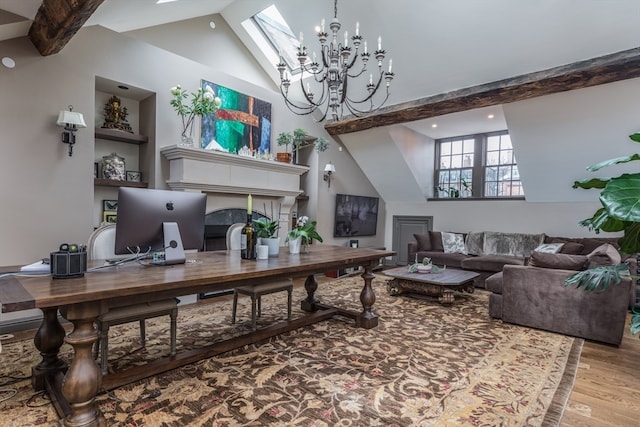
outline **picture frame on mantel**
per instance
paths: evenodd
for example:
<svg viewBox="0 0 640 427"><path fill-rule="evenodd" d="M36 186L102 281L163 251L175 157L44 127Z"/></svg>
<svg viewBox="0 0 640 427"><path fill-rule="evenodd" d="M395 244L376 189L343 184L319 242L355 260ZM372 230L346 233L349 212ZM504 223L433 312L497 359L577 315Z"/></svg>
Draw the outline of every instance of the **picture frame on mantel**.
<svg viewBox="0 0 640 427"><path fill-rule="evenodd" d="M208 85L222 102L219 110L211 114L202 116L201 121L201 136L200 147L209 150L218 150L236 154L244 147L257 154L264 154L270 152L271 136L271 103L237 91L202 79L201 86L204 91Z"/></svg>

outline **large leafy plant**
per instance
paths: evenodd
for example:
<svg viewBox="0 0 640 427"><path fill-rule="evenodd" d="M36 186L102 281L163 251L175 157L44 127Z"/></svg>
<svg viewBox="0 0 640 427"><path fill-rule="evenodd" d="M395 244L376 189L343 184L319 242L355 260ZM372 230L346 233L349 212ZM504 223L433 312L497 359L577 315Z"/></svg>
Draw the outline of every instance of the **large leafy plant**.
<svg viewBox="0 0 640 427"><path fill-rule="evenodd" d="M603 178L592 178L574 182L573 188L594 189L601 189L600 200L602 207L597 210L592 217L581 221L580 225L587 227L597 233L601 231L608 232L623 232L623 236L618 241L621 252L628 254L640 253L640 173L626 173L617 177ZM626 263L612 266L598 267L577 273L565 280L565 285L574 285L587 291L604 290L611 286L619 283L622 276L630 277L629 269ZM631 155L607 160L588 167L587 170L594 172L606 167L640 160L640 154L636 153ZM640 333L640 308L637 304L633 309L633 313L631 321L631 333ZM628 137L634 142L640 143L640 133L634 133Z"/></svg>
<svg viewBox="0 0 640 427"><path fill-rule="evenodd" d="M617 177L607 178L592 178L574 182L573 188L594 189L601 189L600 201L602 205L591 218L583 220L579 223L598 233L602 231L607 232L618 232L623 231L623 237L618 241L621 252L631 254L640 252L640 173L624 174ZM605 167L640 160L640 154L636 153L629 156L615 158L598 163L587 168L588 171L596 172ZM628 137L636 143L640 143L640 133L634 133Z"/></svg>

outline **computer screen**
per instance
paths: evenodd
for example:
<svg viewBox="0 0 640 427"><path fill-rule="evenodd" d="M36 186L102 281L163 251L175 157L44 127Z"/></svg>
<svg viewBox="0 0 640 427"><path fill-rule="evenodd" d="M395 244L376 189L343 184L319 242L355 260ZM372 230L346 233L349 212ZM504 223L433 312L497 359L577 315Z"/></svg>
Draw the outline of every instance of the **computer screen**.
<svg viewBox="0 0 640 427"><path fill-rule="evenodd" d="M164 190L121 187L118 194L118 213L116 227L115 254L128 254L135 252L157 251L165 251L168 247L201 250L203 246L206 203L206 194L200 193ZM166 224L176 224L181 240L172 235L168 239Z"/></svg>

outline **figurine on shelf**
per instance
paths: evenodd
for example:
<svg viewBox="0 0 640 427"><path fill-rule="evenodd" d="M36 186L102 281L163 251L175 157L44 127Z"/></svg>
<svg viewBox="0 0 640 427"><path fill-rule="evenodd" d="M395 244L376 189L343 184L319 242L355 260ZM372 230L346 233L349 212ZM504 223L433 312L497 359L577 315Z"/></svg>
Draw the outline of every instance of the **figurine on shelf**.
<svg viewBox="0 0 640 427"><path fill-rule="evenodd" d="M128 114L127 108L121 106L121 101L117 96L112 96L108 101L104 107L105 117L105 121L102 126L102 128L121 130L126 132L133 133L131 126L127 122L126 118Z"/></svg>

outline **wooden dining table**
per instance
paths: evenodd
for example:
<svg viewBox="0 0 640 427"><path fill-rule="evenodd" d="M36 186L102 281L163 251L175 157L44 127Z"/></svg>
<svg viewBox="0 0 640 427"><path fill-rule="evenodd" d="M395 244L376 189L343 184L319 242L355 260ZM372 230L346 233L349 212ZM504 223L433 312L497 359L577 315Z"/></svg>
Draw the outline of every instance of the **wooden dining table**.
<svg viewBox="0 0 640 427"><path fill-rule="evenodd" d="M139 261L104 268L105 261L92 262L83 277L56 280L50 276L32 276L10 275L0 278L0 301L3 313L38 308L43 312L43 320L34 337L34 344L43 358L32 370L32 385L37 390L47 390L58 413L66 426L103 426L108 424L94 400L97 394L125 384L254 343L285 332L331 318L337 315L353 319L355 327L369 329L378 326L378 315L374 312L375 295L371 283L380 259L394 255L394 251L317 244L310 245L307 253L296 254L280 251L279 256L263 260L243 260L239 251L227 250L190 254L185 264L158 266ZM307 295L301 302L301 308L306 314L298 318L274 324L243 335L152 361L146 364L103 376L93 357L92 348L98 337L94 321L111 308L181 296L220 291L244 285L265 283L289 278L306 278L304 284ZM318 285L315 274L344 269L353 267L362 267L363 288L360 294L361 312L324 305L315 295ZM73 347L73 356L69 365L58 356L64 341ZM68 335L59 319L58 312L74 326Z"/></svg>

